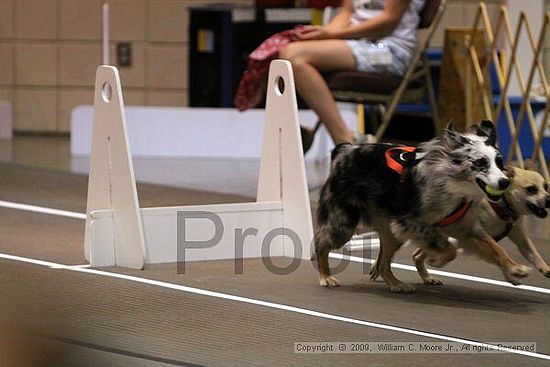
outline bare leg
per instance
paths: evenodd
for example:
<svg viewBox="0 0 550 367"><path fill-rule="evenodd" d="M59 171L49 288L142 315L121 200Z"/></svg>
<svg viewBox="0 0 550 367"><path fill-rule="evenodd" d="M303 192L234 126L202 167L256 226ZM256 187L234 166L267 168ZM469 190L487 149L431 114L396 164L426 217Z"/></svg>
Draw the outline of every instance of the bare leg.
<svg viewBox="0 0 550 367"><path fill-rule="evenodd" d="M352 143L354 139L352 132L348 129L342 118L330 91L325 81L321 75L321 72L348 70L354 70L356 66L352 51L343 40L316 40L290 43L278 53L280 58L288 60L292 63L297 91L306 102L311 109L315 111L328 130L335 144L346 143Z"/></svg>

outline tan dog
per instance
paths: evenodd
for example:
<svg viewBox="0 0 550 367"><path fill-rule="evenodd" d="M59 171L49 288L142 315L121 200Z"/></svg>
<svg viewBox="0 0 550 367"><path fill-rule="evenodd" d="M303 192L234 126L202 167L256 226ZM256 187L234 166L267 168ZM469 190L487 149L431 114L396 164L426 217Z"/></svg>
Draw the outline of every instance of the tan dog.
<svg viewBox="0 0 550 367"><path fill-rule="evenodd" d="M548 185L542 176L536 172L512 167L508 167L508 173L512 183L498 203L491 203L485 199L482 203L481 209L478 213L481 225L497 241L505 237L509 238L517 247L523 256L531 263L545 276L550 278L550 266L545 262L528 236L525 222L527 215L534 215L539 218L545 218L550 207L550 196L548 192ZM454 249L449 249L431 258L432 254L428 254L421 248L417 248L413 254L413 258L420 276L426 284L442 284L441 281L431 276L426 270L425 263L426 258L429 264L436 262L438 266L444 265L446 259L452 260ZM461 241L457 244L468 252L477 254L491 263L497 263L496 259L487 258L480 248L476 246L474 241ZM514 284L519 284L516 279L508 277L506 278Z"/></svg>

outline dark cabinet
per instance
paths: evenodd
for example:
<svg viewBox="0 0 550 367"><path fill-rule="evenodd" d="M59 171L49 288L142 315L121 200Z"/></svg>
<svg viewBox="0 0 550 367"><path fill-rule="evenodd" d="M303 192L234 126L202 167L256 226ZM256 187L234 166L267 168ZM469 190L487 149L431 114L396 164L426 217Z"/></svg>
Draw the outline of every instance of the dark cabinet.
<svg viewBox="0 0 550 367"><path fill-rule="evenodd" d="M242 74L245 69L247 56L265 39L275 33L292 28L299 24L308 24L310 20L310 9L265 9L248 7L210 6L212 7L190 8L190 16L189 81L190 107L232 107L232 100Z"/></svg>

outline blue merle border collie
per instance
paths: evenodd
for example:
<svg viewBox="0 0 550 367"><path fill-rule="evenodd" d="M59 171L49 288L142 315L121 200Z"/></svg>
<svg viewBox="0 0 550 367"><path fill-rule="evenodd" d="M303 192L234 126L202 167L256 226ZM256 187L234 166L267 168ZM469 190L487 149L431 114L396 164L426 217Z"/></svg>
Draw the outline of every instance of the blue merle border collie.
<svg viewBox="0 0 550 367"><path fill-rule="evenodd" d="M399 281L391 272L390 265L394 254L405 241L409 240L421 247L434 259L440 254L454 257L453 246L448 243L449 234L445 230L448 219L460 220L459 216L472 207L476 207L485 197L496 202L500 197L496 194L510 185L501 155L496 146L496 130L493 122L485 120L479 125L474 125L465 133L456 132L451 123L440 136L409 149L389 144L339 145L332 152L331 172L321 191L317 216L317 226L314 239L321 286L339 286L338 280L331 275L328 259L330 251L341 247L350 240L359 224L367 225L377 231L380 237L380 251L376 269L393 292L414 292L414 286ZM489 237L478 224L472 223L472 235L484 241ZM509 258L502 262L509 272L516 272ZM486 245L499 257L497 242ZM448 257L441 262L449 262Z"/></svg>

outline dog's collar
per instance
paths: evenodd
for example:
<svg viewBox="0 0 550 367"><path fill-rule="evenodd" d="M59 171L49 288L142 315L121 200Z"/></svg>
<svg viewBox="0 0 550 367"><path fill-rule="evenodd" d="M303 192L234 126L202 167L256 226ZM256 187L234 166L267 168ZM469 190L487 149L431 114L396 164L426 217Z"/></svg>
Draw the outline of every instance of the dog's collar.
<svg viewBox="0 0 550 367"><path fill-rule="evenodd" d="M512 209L507 201L503 195L501 202L505 205L503 207L497 203L493 202L489 202L492 208L501 220L506 221L506 226L503 232L496 236L493 236L493 239L497 242L506 237L513 228L514 224L518 217L517 213Z"/></svg>
<svg viewBox="0 0 550 367"><path fill-rule="evenodd" d="M439 227L444 227L449 225L459 220L464 217L472 205L472 201L467 201L463 198L458 206L449 215L433 224L434 226Z"/></svg>
<svg viewBox="0 0 550 367"><path fill-rule="evenodd" d="M500 201L496 202L489 201L489 203L492 208L499 217L501 219L504 221L512 222L516 221L519 217L517 213L509 204L505 197L506 196L502 196Z"/></svg>
<svg viewBox="0 0 550 367"><path fill-rule="evenodd" d="M387 166L394 171L401 175L403 174L404 168L411 165L415 158L415 153L416 148L408 146L398 146L400 147L389 148L385 153L385 157Z"/></svg>
<svg viewBox="0 0 550 367"><path fill-rule="evenodd" d="M508 236L508 235L514 226L515 225L511 222L507 222L506 225L505 229L498 235L497 236L493 236L493 239L497 242Z"/></svg>

